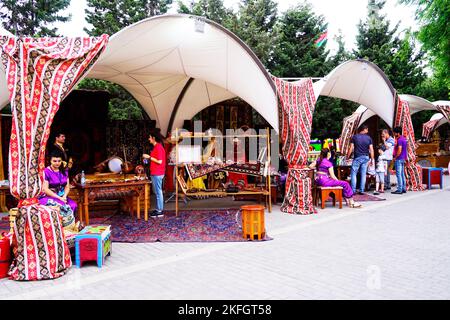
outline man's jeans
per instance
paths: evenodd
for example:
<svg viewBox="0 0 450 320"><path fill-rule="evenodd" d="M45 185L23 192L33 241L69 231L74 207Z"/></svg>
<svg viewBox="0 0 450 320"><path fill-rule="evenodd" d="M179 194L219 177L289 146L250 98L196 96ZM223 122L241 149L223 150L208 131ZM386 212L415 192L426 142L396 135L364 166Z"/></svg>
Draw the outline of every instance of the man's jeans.
<svg viewBox="0 0 450 320"><path fill-rule="evenodd" d="M351 169L351 186L354 193L356 193L357 175L360 168L361 168L361 170L360 189L359 187L360 192L364 192L365 185L366 181L366 177L369 159L369 156L360 156L356 158L353 161Z"/></svg>
<svg viewBox="0 0 450 320"><path fill-rule="evenodd" d="M387 189L391 187L390 180L390 168L389 170L392 160L387 160L387 168L388 168L385 175L385 182L384 180L385 185L385 189Z"/></svg>
<svg viewBox="0 0 450 320"><path fill-rule="evenodd" d="M405 166L405 160L396 160L394 164L396 173L397 181L397 190L395 191L401 191L399 192L405 191L406 193L406 185Z"/></svg>
<svg viewBox="0 0 450 320"><path fill-rule="evenodd" d="M153 187L153 190L156 196L156 208L159 212L163 210L164 202L162 188L162 184L164 176L165 175L151 175L151 179Z"/></svg>

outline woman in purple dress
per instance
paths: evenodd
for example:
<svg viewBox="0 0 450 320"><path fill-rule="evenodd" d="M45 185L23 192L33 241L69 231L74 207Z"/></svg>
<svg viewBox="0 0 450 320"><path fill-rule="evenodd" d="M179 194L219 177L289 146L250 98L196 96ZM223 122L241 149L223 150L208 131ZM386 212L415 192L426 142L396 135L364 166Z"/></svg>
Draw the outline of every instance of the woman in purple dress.
<svg viewBox="0 0 450 320"><path fill-rule="evenodd" d="M331 151L327 148L323 148L320 155L318 160L314 162L310 165L310 168L315 168L317 169L315 181L318 186L329 187L339 186L343 188L343 196L348 206L352 208L358 208L362 207L362 205L354 201L352 188L348 182L340 180L335 176L332 162L330 161L331 155Z"/></svg>
<svg viewBox="0 0 450 320"><path fill-rule="evenodd" d="M50 158L50 165L44 169L44 178L43 189L44 195L39 198L40 205L58 205L62 206L69 205L74 215L77 208L76 202L66 196L70 193L70 185L68 182L68 169L63 169L61 156L56 154L52 154Z"/></svg>

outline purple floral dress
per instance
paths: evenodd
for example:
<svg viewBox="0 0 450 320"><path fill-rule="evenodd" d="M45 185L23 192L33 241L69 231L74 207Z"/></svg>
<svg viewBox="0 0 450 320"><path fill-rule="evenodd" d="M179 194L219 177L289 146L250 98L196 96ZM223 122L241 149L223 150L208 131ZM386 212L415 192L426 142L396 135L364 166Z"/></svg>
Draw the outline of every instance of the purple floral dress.
<svg viewBox="0 0 450 320"><path fill-rule="evenodd" d="M68 182L68 169L63 173L59 172L54 172L50 167L44 168L44 176L45 180L47 180L49 184L49 188L53 191L58 194L59 191L63 191ZM55 202L63 207L64 202L56 198L48 196L44 194L44 195L39 198L39 203L42 205L51 205ZM77 203L73 200L67 197L67 203L71 208L74 214L77 207Z"/></svg>
<svg viewBox="0 0 450 320"><path fill-rule="evenodd" d="M317 166L316 183L319 186L328 187L341 186L343 189L343 196L346 198L350 198L354 195L351 187L347 181L337 180L332 179L329 174L329 168L333 167L333 164L327 159L317 160Z"/></svg>

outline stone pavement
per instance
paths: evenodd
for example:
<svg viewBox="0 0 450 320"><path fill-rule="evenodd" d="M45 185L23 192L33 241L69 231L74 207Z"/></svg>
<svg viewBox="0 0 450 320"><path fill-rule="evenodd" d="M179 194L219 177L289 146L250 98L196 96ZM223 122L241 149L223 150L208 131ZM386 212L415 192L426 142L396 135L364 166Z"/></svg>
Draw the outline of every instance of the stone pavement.
<svg viewBox="0 0 450 320"><path fill-rule="evenodd" d="M402 196L385 194L387 201L363 202L364 207L360 209L339 209L328 207L324 210L318 209L318 215L301 216L282 214L276 205L272 213L266 213L266 230L273 240L262 242L192 243L114 243L112 256L107 258L102 270L93 265L85 265L81 269L71 268L67 275L59 279L35 282L17 282L5 279L0 280L0 299L237 299L450 299L450 187L450 177L445 175L444 190L437 189L421 192L409 192Z"/></svg>

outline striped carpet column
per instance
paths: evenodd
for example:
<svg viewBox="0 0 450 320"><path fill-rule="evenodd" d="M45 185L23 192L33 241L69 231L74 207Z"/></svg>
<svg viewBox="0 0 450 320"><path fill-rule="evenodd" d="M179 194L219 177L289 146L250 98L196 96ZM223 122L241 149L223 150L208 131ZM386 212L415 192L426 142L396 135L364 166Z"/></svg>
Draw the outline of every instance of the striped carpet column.
<svg viewBox="0 0 450 320"><path fill-rule="evenodd" d="M10 277L15 280L37 280L57 278L63 275L71 265L70 253L64 237L59 211L39 204L37 198L42 191L45 150L52 122L62 100L97 60L107 43L108 35L99 37L85 38L20 38L5 36L0 37L0 47L1 59L6 71L7 84L10 95L11 108L13 117L9 153L9 177L11 194L19 199L18 212L14 228L13 240L14 260L10 270Z"/></svg>
<svg viewBox="0 0 450 320"><path fill-rule="evenodd" d="M288 172L287 176L285 197L281 207L281 211L286 213L303 215L316 213L312 199L312 183L307 165L307 161L312 127L312 119L316 101L313 90L312 81L309 77L299 82L291 83L275 77L272 77L275 83L280 100L282 117L281 121L282 141L283 144L282 151L284 157L288 163Z"/></svg>
<svg viewBox="0 0 450 320"><path fill-rule="evenodd" d="M407 101L402 101L399 97L398 100L396 114L394 121L394 127L398 126L402 127L402 134L406 137L408 144L407 155L407 159L405 163L405 172L407 189L411 191L420 191L424 190L422 183L422 170L421 166L416 163L416 153L415 151L417 148L414 135L414 130L412 124L410 110L409 105Z"/></svg>

